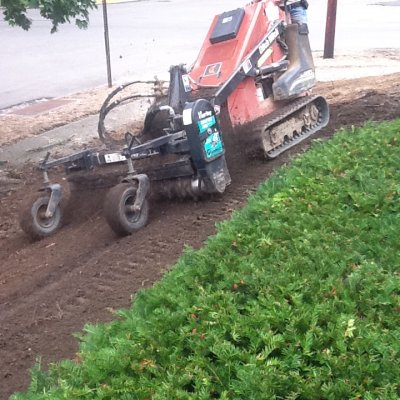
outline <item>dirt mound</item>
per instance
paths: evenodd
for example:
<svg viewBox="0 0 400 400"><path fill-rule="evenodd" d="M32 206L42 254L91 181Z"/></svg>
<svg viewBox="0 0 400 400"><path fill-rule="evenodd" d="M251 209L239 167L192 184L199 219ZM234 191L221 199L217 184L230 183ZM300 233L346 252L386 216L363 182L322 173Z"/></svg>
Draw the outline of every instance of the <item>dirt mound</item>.
<svg viewBox="0 0 400 400"><path fill-rule="evenodd" d="M67 224L58 234L41 242L31 243L23 234L18 227L18 215L27 196L35 193L40 186L40 175L28 167L17 176L21 182L16 189L0 197L0 308L0 399L6 399L12 392L25 389L29 380L28 370L40 354L44 364L67 357L73 358L78 345L70 333L81 330L85 322L103 322L113 318L110 310L129 306L131 295L141 288L151 285L173 264L186 245L200 247L207 237L215 232L215 223L228 218L234 210L244 205L249 194L277 168L308 148L309 142L292 149L272 162L250 161L245 159L242 151L230 149L229 164L233 182L224 195L199 202L155 202L151 205L150 224L137 234L122 239L116 238L102 217L102 201L104 189L72 194L75 198L69 205ZM326 97L331 107L331 123L315 137L329 138L336 130L344 126L359 125L366 120L382 120L400 117L400 73L389 76L323 83L315 90Z"/></svg>

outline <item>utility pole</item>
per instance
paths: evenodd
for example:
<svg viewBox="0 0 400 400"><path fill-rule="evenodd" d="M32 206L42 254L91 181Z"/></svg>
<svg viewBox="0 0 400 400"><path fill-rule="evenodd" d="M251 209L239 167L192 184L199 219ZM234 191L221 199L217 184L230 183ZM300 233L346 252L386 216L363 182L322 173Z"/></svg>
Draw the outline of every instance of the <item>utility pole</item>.
<svg viewBox="0 0 400 400"><path fill-rule="evenodd" d="M106 57L107 65L108 87L111 88L112 86L111 66L110 55L109 34L108 25L107 4L107 0L102 0L103 10L104 31L105 45Z"/></svg>
<svg viewBox="0 0 400 400"><path fill-rule="evenodd" d="M337 0L328 0L327 15L326 23L325 38L324 52L323 57L324 59L329 58L334 58L334 46L335 40L336 22L337 4Z"/></svg>

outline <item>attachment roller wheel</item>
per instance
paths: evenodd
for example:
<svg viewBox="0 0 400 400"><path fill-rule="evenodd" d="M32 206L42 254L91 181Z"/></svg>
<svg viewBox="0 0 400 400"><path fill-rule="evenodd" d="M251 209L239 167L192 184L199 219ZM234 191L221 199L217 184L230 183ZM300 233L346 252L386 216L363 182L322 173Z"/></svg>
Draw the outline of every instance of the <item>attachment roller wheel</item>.
<svg viewBox="0 0 400 400"><path fill-rule="evenodd" d="M125 236L139 230L145 226L148 221L149 209L148 200L145 199L140 210L134 210L133 208L136 197L137 188L130 183L123 183L117 185L110 189L105 199L104 208L105 217L109 225L116 234L120 236Z"/></svg>
<svg viewBox="0 0 400 400"><path fill-rule="evenodd" d="M21 217L20 221L20 225L22 229L28 236L34 240L39 240L52 235L60 228L62 220L62 213L59 204L51 217L46 216L46 211L50 200L50 196L42 196L35 200L31 206L26 208Z"/></svg>

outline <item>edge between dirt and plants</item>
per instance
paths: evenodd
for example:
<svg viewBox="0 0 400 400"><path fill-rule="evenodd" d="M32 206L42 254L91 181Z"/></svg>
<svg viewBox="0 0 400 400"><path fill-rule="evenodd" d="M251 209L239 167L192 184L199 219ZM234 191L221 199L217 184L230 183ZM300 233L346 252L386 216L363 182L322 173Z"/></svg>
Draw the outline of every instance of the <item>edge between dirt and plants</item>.
<svg viewBox="0 0 400 400"><path fill-rule="evenodd" d="M151 289L143 290L136 295L131 309L117 312L118 319L107 325L86 326L84 334L80 334L81 348L75 359L51 365L48 372L43 372L38 364L33 370L31 385L26 393L13 396L13 400L32 399L193 399L340 399L398 399L400 395L398 358L400 354L400 252L397 234L400 228L400 161L400 120L339 132L331 141L314 143L311 150L292 162L292 166L279 169L249 200L248 205L230 220L219 225L217 235L209 239L205 247L198 251L188 249L171 271Z"/></svg>

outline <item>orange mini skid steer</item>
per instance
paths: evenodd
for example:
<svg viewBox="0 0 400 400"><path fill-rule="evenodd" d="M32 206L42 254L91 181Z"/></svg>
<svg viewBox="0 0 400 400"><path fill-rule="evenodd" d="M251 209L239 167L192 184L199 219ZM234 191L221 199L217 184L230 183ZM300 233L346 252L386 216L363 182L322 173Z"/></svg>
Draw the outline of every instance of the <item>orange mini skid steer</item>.
<svg viewBox="0 0 400 400"><path fill-rule="evenodd" d="M237 134L245 149L251 154L259 154L268 159L274 158L327 125L329 118L328 105L323 97L311 94L310 90L315 84L315 73L306 25L291 24L286 4L282 8L273 0L251 1L244 7L217 15L211 25L196 61L189 70L183 64L170 67L170 79L167 102L151 106L145 117L143 132L140 136L126 135L126 144L120 152L90 149L56 160L45 159L40 165L44 175L43 195L35 201L30 209L25 211L21 226L32 238L39 239L52 234L62 225L61 204L61 185L51 183L47 175L50 168L63 165L68 175L120 162L127 163L127 173L107 194L104 206L105 216L112 229L119 235L129 234L142 228L148 221L148 196L153 191L167 196L194 197L212 193L223 193L231 180L225 157L224 137ZM110 94L100 112L99 131L100 138L108 139L103 125L105 116L115 105ZM152 163L142 162L151 157Z"/></svg>
<svg viewBox="0 0 400 400"><path fill-rule="evenodd" d="M244 141L251 138L267 158L273 158L328 124L329 117L328 108L325 98L310 95L310 90L315 84L315 71L308 36L308 26L287 23L290 17L272 0L254 1L242 8L221 14L214 18L198 57L192 68L186 74L183 66L171 68L171 85L169 93L169 103L175 109L181 109L187 101L196 98L207 97L214 105L222 106L222 111L228 115L233 129L251 124L252 128L247 130L248 137L242 137Z"/></svg>

